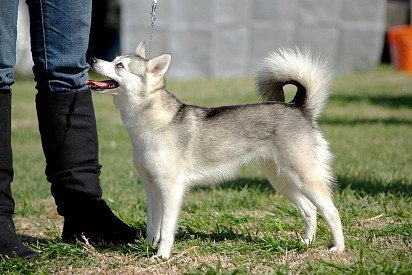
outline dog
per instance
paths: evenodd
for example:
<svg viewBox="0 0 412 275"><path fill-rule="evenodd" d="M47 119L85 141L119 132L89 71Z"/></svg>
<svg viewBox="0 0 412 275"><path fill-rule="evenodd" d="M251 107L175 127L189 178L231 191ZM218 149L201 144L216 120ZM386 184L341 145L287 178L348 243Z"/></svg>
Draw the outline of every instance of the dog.
<svg viewBox="0 0 412 275"><path fill-rule="evenodd" d="M302 216L305 224L305 234L303 242L309 244L314 240L317 228L316 214L318 209L328 224L333 236L333 247L329 250L339 252L344 250L344 237L339 214L332 200L332 189L335 181L331 169L332 155L329 150L329 144L323 137L317 124L316 119L328 97L328 84L331 78L324 61L307 51L285 49L276 51L263 60L255 76L257 89L266 102L260 103L209 108L187 105L181 102L171 93L166 90L164 77L171 61L171 54L166 54L147 60L143 41L137 47L135 52L117 57L112 62L96 59L91 59L91 66L94 71L110 79L105 81L89 80L86 84L95 92L113 95L115 106L119 109L123 123L130 136L133 149L133 163L147 191L147 242L154 247L158 246L156 257L167 259L170 257L185 192L192 186L217 183L232 178L240 166L257 161L273 187L295 204ZM296 95L290 103L285 103L283 88L287 83L297 86Z"/></svg>

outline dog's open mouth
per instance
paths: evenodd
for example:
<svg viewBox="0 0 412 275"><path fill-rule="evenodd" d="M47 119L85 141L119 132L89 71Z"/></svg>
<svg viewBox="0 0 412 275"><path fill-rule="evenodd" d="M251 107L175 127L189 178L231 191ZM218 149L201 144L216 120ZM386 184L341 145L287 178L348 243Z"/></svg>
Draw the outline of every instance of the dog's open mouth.
<svg viewBox="0 0 412 275"><path fill-rule="evenodd" d="M114 89L118 87L119 87L119 85L116 81L112 80L105 80L99 81L91 80L87 80L86 83L90 88L91 89L97 91L101 91L110 89Z"/></svg>

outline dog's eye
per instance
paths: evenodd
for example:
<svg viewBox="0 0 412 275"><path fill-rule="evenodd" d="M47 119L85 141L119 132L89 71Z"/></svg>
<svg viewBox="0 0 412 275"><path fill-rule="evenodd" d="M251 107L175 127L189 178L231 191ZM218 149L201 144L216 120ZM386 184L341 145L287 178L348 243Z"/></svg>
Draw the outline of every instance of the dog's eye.
<svg viewBox="0 0 412 275"><path fill-rule="evenodd" d="M124 68L124 67L123 63L119 62L121 63L117 63L116 66L118 68Z"/></svg>

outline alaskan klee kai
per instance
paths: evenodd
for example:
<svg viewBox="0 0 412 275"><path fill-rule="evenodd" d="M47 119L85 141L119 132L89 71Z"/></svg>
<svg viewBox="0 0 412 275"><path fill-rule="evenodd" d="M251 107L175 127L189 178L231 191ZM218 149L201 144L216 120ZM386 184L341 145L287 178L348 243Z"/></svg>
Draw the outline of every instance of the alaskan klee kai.
<svg viewBox="0 0 412 275"><path fill-rule="evenodd" d="M156 257L170 258L183 198L189 187L201 184L217 183L231 178L240 166L254 161L258 162L274 188L295 204L303 217L306 231L303 242L309 243L314 240L317 228L316 213L318 209L327 222L333 235L333 247L329 250L339 252L344 250L344 239L340 217L332 199L333 176L331 170L332 155L328 143L322 136L316 120L328 96L328 86L330 75L323 62L306 51L292 50L278 50L263 60L256 74L257 88L266 102L253 104L208 108L183 104L172 94L166 90L164 77L171 60L171 55L167 54L146 60L144 43L139 44L135 53L119 56L111 62L95 59L90 60L93 71L111 79L104 81L88 81L88 85L96 92L113 95L115 105L120 111L122 120L130 136L133 148L133 163L147 190L147 241L154 246L159 245ZM290 103L285 103L283 89L287 83L297 86L297 94Z"/></svg>

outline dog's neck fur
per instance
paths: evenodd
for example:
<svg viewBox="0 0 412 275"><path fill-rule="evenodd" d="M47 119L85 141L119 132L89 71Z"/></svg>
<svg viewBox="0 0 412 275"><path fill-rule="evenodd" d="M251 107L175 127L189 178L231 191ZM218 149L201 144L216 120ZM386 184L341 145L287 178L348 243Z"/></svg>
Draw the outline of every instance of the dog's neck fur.
<svg viewBox="0 0 412 275"><path fill-rule="evenodd" d="M169 126L172 122L176 112L180 109L183 104L171 93L166 90L164 86L164 82L159 85L152 86L152 92L142 98L139 96L121 96L114 98L115 105L117 106L120 111L123 122L125 126L128 130L135 129L136 127L157 128L161 128ZM160 113L159 110L163 110Z"/></svg>

